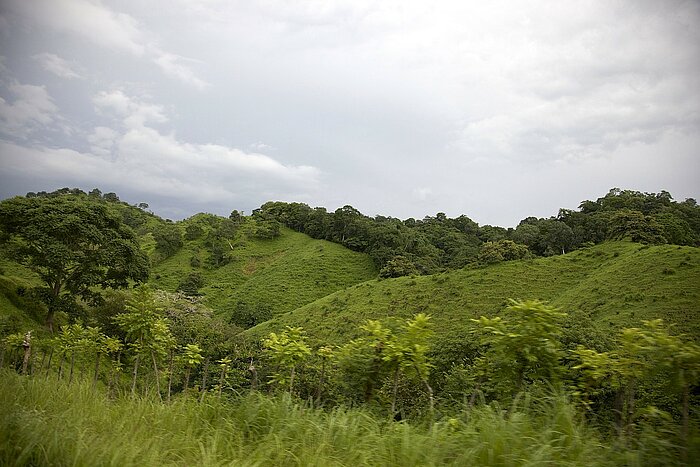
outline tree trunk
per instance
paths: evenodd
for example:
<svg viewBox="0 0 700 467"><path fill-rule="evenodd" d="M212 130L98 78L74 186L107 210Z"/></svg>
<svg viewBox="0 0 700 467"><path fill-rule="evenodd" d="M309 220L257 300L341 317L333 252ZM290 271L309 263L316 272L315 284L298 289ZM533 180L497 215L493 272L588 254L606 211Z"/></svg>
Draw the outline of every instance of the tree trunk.
<svg viewBox="0 0 700 467"><path fill-rule="evenodd" d="M51 348L49 353L49 357L46 368L46 375L48 375L50 371L53 353L55 349Z"/></svg>
<svg viewBox="0 0 700 467"><path fill-rule="evenodd" d="M55 311L53 305L49 305L48 307L47 316L45 324L51 334L53 334L54 330L54 317Z"/></svg>
<svg viewBox="0 0 700 467"><path fill-rule="evenodd" d="M47 354L48 353L44 350L42 350L42 356L40 366L38 370L36 371L39 373L43 372Z"/></svg>
<svg viewBox="0 0 700 467"><path fill-rule="evenodd" d="M187 366L185 376L185 383L183 392L187 392L189 385L190 372L190 368L191 367Z"/></svg>
<svg viewBox="0 0 700 467"><path fill-rule="evenodd" d="M253 391L257 390L258 381L257 372L257 371L253 363L253 359L251 358L250 364L248 370L251 372L252 376L251 384L251 388Z"/></svg>
<svg viewBox="0 0 700 467"><path fill-rule="evenodd" d="M427 380L423 380L423 382L428 392L429 398L430 408L431 418L434 411L434 395L432 387L429 384Z"/></svg>
<svg viewBox="0 0 700 467"><path fill-rule="evenodd" d="M134 366L132 376L132 381L131 394L133 398L135 396L136 384L138 370L139 362L139 354L137 353L135 357Z"/></svg>
<svg viewBox="0 0 700 467"><path fill-rule="evenodd" d="M45 323L51 334L53 334L54 330L54 317L56 309L56 303L60 295L62 284L60 274L51 288L51 297L49 302L47 305L47 314L46 323Z"/></svg>
<svg viewBox="0 0 700 467"><path fill-rule="evenodd" d="M427 391L429 396L430 410L431 418L432 418L434 411L434 395L433 390L429 383L427 379L423 379L421 378L424 385ZM414 367L418 375L422 374L419 372L417 367Z"/></svg>
<svg viewBox="0 0 700 467"><path fill-rule="evenodd" d="M159 370L157 364L156 358L155 357L155 353L151 350L151 354L154 367L155 376L157 392L160 400L162 401L162 397L160 387L160 377Z"/></svg>
<svg viewBox="0 0 700 467"><path fill-rule="evenodd" d="M226 368L225 366L222 366L219 381L218 396L220 399L222 392L222 390L225 378Z"/></svg>

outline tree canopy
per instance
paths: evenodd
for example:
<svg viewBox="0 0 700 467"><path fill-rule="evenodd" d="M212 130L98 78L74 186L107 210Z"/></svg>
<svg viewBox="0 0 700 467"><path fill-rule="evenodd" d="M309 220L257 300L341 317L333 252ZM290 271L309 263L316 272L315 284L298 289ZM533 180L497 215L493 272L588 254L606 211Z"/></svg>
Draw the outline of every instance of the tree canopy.
<svg viewBox="0 0 700 467"><path fill-rule="evenodd" d="M89 302L98 302L101 297L97 288L124 288L132 281L140 282L147 279L149 267L147 256L140 250L134 232L109 210L105 204L86 196L57 196L53 197L16 197L0 202L0 237L11 257L36 272L45 284L36 291L48 307L46 324L52 330L55 311L75 309L75 299L79 297Z"/></svg>

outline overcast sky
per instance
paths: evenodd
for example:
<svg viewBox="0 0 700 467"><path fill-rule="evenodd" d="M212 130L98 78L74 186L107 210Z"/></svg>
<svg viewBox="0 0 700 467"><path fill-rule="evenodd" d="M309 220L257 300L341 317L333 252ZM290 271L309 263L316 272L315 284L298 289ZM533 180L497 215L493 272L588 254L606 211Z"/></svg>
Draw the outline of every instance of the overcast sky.
<svg viewBox="0 0 700 467"><path fill-rule="evenodd" d="M0 11L0 197L68 186L116 192L125 202L148 202L156 213L176 220L203 211L226 215L234 208L248 212L269 200L297 201L333 210L348 203L368 215L421 218L442 211L453 217L464 213L481 224L515 226L522 217L555 215L559 207L576 208L583 199L597 199L613 187L655 192L666 189L678 200L700 196L700 2L694 1L357 1L121 0L1 0Z"/></svg>

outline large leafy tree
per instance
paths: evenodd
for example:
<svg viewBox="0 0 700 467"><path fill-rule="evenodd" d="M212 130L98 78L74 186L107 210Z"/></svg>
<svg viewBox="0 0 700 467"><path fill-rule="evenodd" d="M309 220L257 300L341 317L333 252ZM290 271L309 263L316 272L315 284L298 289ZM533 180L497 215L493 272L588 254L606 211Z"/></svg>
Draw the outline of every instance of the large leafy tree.
<svg viewBox="0 0 700 467"><path fill-rule="evenodd" d="M52 331L55 311L72 308L77 297L92 303L100 301L99 288L122 288L127 286L130 280L138 282L146 280L148 276L148 258L139 248L134 232L109 210L106 204L85 196L64 195L66 196L28 198L22 197L11 198L0 203L0 238L11 257L35 271L45 283L37 291L47 306L46 324Z"/></svg>

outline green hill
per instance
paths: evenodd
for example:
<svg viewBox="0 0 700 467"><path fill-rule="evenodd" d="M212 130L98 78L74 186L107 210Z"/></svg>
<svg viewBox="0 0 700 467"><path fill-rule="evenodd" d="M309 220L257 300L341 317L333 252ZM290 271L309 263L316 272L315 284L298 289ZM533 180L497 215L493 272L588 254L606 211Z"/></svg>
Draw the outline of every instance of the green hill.
<svg viewBox="0 0 700 467"><path fill-rule="evenodd" d="M339 245L321 240L315 240L305 235L282 227L279 237L271 239L253 238L240 231L229 241L224 242L225 251L225 264L215 267L209 264L212 250L205 237L187 241L175 254L154 266L151 273L152 282L156 287L174 292L189 275L196 274L202 282L199 291L205 303L219 314L227 316L237 313L275 316L291 311L325 296L353 285L376 277L377 272L369 256L351 251Z"/></svg>
<svg viewBox="0 0 700 467"><path fill-rule="evenodd" d="M311 338L319 342L343 343L359 333L358 327L368 319L407 318L419 312L432 314L437 336L467 336L471 325L470 318L495 315L505 307L509 298L545 300L569 313L574 326L593 326L603 335L614 335L619 328L640 325L642 320L660 318L676 325L676 330L700 340L700 248L673 246L648 246L624 242L610 242L560 256L507 262L479 269L465 269L436 275L369 281L336 293L248 330L244 333L251 338L260 338L287 325L304 327Z"/></svg>
<svg viewBox="0 0 700 467"><path fill-rule="evenodd" d="M279 234L271 238L261 238L258 230L262 223L251 218L244 218L234 227L228 219L210 214L199 214L180 222L174 223L132 206L120 203L108 203L109 207L136 231L141 247L149 256L152 262L150 281L154 287L175 293L191 275L196 275L200 284L196 287L205 304L221 316L240 326L246 327L300 307L349 286L377 277L377 269L368 255L351 251L340 245L326 241L318 240L286 228L279 229ZM29 300L18 303L17 290L41 285L41 280L29 269L5 257L0 249L0 310L8 331L36 326L23 322L32 317L43 323L42 310L23 311L31 301L34 308L43 306ZM191 235L191 226L199 228L197 235ZM168 244L167 232L171 232L174 239ZM213 261L215 254L219 255L216 265Z"/></svg>

